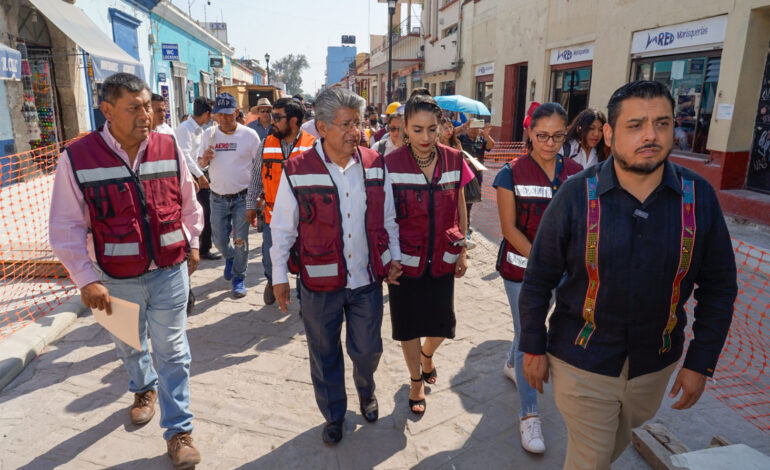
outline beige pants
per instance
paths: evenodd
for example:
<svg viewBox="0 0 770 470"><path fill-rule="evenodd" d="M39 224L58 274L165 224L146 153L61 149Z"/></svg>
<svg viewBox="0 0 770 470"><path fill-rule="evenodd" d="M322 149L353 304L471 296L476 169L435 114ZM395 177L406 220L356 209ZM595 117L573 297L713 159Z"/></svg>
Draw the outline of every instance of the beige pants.
<svg viewBox="0 0 770 470"><path fill-rule="evenodd" d="M564 419L568 433L568 442L564 470L608 470L612 461L616 460L630 443L632 429L639 426L654 416L659 408L670 377L676 367L675 363L660 371L647 374L628 380L628 362L627 358L619 377L611 377L582 370L548 354L556 404Z"/></svg>

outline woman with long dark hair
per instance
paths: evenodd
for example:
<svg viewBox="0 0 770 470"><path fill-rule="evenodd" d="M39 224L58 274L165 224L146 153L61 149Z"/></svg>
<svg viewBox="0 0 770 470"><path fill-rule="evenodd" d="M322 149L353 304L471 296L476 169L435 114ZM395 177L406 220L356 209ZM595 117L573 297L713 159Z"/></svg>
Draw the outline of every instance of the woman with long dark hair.
<svg viewBox="0 0 770 470"><path fill-rule="evenodd" d="M605 144L603 134L603 127L607 120L603 112L599 110L590 108L581 112L574 118L567 131L566 141L561 151L563 156L571 159L580 164L583 168L587 168L606 159Z"/></svg>
<svg viewBox="0 0 770 470"><path fill-rule="evenodd" d="M442 115L440 107L428 93L424 92L412 95L404 107L405 145L391 152L385 159L388 174L392 183L399 230L402 276L389 285L389 299L394 340L400 341L411 380L409 408L414 414L423 414L426 408L424 383L436 383L437 371L432 359L442 340L455 337L454 290L454 278L462 277L466 271L465 238L467 223L464 193L461 188L475 176L464 161L460 151L438 143L439 127Z"/></svg>

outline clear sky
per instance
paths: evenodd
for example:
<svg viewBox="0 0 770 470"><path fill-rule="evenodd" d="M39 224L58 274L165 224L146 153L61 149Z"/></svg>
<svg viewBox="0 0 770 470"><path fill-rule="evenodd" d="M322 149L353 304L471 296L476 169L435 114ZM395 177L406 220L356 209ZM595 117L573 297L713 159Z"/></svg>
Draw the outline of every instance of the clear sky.
<svg viewBox="0 0 770 470"><path fill-rule="evenodd" d="M264 66L264 54L269 51L272 62L286 55L302 53L306 55L310 66L302 75L303 81L302 87L305 92L312 94L325 82L326 50L328 46L341 46L341 35L355 35L357 52L370 52L369 34L386 34L388 20L387 5L373 0L210 0L211 6L207 5L207 0L171 0L175 5L187 13L190 2L192 18L204 22L204 8L206 21L222 21L227 23L229 44L235 48L235 56L239 58L243 56L256 59Z"/></svg>

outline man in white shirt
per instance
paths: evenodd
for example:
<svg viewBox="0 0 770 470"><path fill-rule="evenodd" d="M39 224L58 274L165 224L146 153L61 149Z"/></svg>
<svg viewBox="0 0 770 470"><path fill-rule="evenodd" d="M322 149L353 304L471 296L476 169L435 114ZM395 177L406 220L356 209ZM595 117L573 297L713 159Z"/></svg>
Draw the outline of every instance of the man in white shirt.
<svg viewBox="0 0 770 470"><path fill-rule="evenodd" d="M215 260L220 259L222 255L211 252L212 243L210 217L211 213L210 204L210 190L208 178L200 168L197 163L202 135L204 131L204 127L211 123L212 116L213 100L200 96L193 102L193 116L181 123L175 131L177 142L182 150L189 170L197 181L199 188L197 198L204 210L204 228L200 236L200 255L201 259Z"/></svg>
<svg viewBox="0 0 770 470"><path fill-rule="evenodd" d="M248 261L248 236L249 226L246 216L246 197L250 179L251 168L260 144L260 139L256 132L237 122L238 110L237 103L234 97L228 93L222 93L216 97L213 113L219 125L205 131L201 141L199 163L202 168L208 168L211 194L211 221L213 242L225 258L224 278L232 281L233 293L236 298L244 297L247 293L244 282Z"/></svg>
<svg viewBox="0 0 770 470"><path fill-rule="evenodd" d="M164 99L161 95L152 93L151 96L152 120L151 129L156 132L163 134L174 135L173 129L165 122L166 114L166 108Z"/></svg>
<svg viewBox="0 0 770 470"><path fill-rule="evenodd" d="M366 102L349 89L331 88L324 91L315 102L316 126L324 140L316 140L313 148L286 162L279 185L271 223L274 295L284 313L289 302L287 263L293 245L298 242L295 260L299 264L302 314L310 356L311 375L317 403L327 422L321 436L326 444L333 445L341 441L347 399L344 382L344 364L340 339L342 320L346 318L347 350L354 365L353 373L362 414L369 423L378 419L378 407L373 376L382 352L380 331L383 311L381 280L394 281L401 273L398 230L391 183L384 167L384 158L372 150L358 146L361 132L361 115Z"/></svg>

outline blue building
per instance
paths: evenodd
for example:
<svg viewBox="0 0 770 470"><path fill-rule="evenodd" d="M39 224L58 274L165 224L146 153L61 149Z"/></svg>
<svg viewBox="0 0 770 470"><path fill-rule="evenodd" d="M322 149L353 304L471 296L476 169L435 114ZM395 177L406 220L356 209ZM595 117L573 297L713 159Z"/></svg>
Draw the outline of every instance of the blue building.
<svg viewBox="0 0 770 470"><path fill-rule="evenodd" d="M153 71L148 81L153 91L165 97L167 105L167 120L173 128L178 125L183 115L192 113L192 103L197 96L214 97L218 86L232 84L231 59L235 51L228 45L222 42L179 9L167 0L162 0L151 12L152 34L152 57Z"/></svg>
<svg viewBox="0 0 770 470"><path fill-rule="evenodd" d="M326 86L330 86L340 81L344 76L348 74L350 63L356 59L357 50L355 46L332 46L327 48L327 55Z"/></svg>

